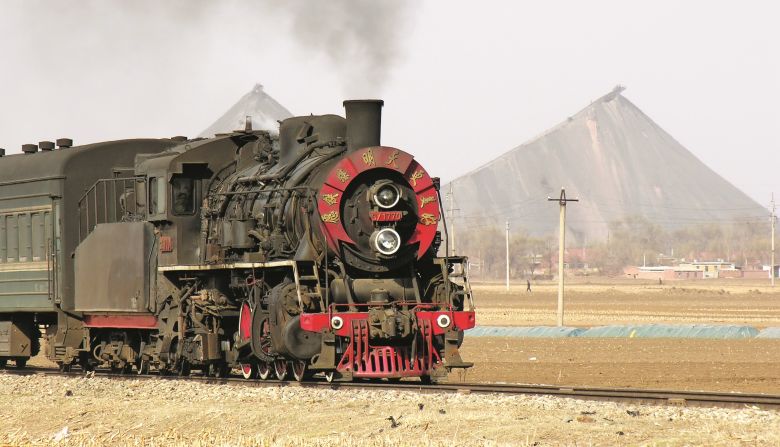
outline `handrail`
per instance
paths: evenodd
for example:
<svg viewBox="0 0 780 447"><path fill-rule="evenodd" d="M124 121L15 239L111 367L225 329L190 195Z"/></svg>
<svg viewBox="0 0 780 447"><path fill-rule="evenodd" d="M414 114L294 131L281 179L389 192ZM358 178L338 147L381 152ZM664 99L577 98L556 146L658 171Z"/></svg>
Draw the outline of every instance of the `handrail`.
<svg viewBox="0 0 780 447"><path fill-rule="evenodd" d="M145 176L134 176L126 177L99 179L89 188L85 192L79 200L78 204L79 222L79 240L82 241L99 223L112 223L124 221L132 217L146 217L146 211L143 206L139 206L137 197L132 204L124 202L123 206L119 202L131 192L136 193L136 183L143 182L146 186L143 191L148 191L148 182ZM100 192L102 186L102 195Z"/></svg>

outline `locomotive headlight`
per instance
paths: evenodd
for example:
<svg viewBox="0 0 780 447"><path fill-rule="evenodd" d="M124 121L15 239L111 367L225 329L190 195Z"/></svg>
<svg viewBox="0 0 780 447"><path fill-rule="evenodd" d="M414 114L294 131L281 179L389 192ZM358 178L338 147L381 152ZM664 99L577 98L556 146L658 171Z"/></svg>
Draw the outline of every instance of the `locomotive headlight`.
<svg viewBox="0 0 780 447"><path fill-rule="evenodd" d="M445 314L442 314L437 317L436 321L438 326L442 328L446 328L450 326L451 322L451 320L449 316Z"/></svg>
<svg viewBox="0 0 780 447"><path fill-rule="evenodd" d="M373 196L373 200L379 207L387 209L391 208L397 205L401 196L399 189L393 183L386 183L380 186L379 186Z"/></svg>
<svg viewBox="0 0 780 447"><path fill-rule="evenodd" d="M401 245L401 239L399 234L392 228L383 228L373 233L371 237L371 244L378 252L384 255L391 255L397 252Z"/></svg>

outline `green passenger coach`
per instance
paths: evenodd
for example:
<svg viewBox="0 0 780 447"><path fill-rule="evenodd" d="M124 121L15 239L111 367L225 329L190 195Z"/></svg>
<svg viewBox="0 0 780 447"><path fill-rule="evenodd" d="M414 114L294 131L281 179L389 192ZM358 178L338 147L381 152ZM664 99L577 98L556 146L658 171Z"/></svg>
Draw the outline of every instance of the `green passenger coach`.
<svg viewBox="0 0 780 447"><path fill-rule="evenodd" d="M175 145L172 140L128 140L73 147L70 139L60 139L56 150L53 142L42 142L38 145L24 145L22 154L0 156L0 367L13 360L22 367L28 358L37 354L39 347L40 325L56 332L51 350L64 350L66 338L78 339L82 338L80 317L74 310L74 271L73 254L79 242L79 201L90 186L100 179L132 176L135 155L139 153L156 153ZM98 222L109 210L91 210Z"/></svg>

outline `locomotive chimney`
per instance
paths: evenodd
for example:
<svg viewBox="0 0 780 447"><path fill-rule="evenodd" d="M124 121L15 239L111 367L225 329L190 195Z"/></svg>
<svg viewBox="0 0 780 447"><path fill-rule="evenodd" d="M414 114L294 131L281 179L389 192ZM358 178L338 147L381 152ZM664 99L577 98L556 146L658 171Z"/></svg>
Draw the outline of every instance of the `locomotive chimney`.
<svg viewBox="0 0 780 447"><path fill-rule="evenodd" d="M347 100L343 103L346 112L347 132L347 151L352 152L361 148L380 145L381 125L381 109L385 103L381 100Z"/></svg>
<svg viewBox="0 0 780 447"><path fill-rule="evenodd" d="M5 156L6 152L7 151L3 148L0 148L0 157L1 157Z"/></svg>

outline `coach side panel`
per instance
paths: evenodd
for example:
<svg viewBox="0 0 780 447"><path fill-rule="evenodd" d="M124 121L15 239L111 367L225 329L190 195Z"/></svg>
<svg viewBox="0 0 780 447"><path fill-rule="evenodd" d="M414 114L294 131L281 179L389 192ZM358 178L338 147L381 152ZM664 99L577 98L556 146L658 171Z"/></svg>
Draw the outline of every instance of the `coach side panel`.
<svg viewBox="0 0 780 447"><path fill-rule="evenodd" d="M0 183L0 313L25 312L54 312L53 302L56 295L57 259L58 248L56 214L56 199L60 194L61 180L49 179L18 182Z"/></svg>

